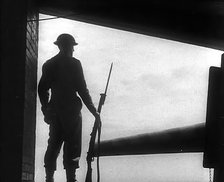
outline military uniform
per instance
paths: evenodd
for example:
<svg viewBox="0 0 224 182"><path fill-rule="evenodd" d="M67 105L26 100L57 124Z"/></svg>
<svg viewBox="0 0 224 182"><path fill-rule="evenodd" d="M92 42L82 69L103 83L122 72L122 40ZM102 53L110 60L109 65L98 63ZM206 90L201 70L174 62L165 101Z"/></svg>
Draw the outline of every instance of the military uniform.
<svg viewBox="0 0 224 182"><path fill-rule="evenodd" d="M87 107L91 113L96 114L96 109L89 94L84 77L82 67L80 61L72 57L67 56L59 52L59 54L47 61L45 63L42 68L42 76L39 83L38 88L38 92L42 106L42 110L45 116L49 116L47 117L50 118L49 129L49 137L47 150L45 154L44 162L47 169L56 170L56 161L60 150L63 143L64 143L63 150L63 163L65 169L72 168L79 168L79 160L81 152L82 121L81 112L82 104L81 99Z"/></svg>

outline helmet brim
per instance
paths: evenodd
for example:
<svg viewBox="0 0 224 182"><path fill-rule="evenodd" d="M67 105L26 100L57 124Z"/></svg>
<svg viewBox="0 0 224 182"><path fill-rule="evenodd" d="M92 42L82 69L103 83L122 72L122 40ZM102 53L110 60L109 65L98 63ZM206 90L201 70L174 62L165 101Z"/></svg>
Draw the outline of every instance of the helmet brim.
<svg viewBox="0 0 224 182"><path fill-rule="evenodd" d="M73 46L75 46L79 44L75 42L74 42L70 44ZM56 41L53 43L58 46L58 45L61 44Z"/></svg>

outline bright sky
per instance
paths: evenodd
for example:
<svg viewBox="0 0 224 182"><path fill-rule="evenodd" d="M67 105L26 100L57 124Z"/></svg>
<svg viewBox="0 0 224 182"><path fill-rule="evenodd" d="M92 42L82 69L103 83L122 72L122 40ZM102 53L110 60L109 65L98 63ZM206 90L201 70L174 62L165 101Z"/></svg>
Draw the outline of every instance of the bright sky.
<svg viewBox="0 0 224 182"><path fill-rule="evenodd" d="M220 66L221 55L221 51L206 48L172 41L114 29L63 19L40 21L39 44L38 81L41 75L41 67L44 62L58 53L58 49L53 43L59 34L64 33L71 33L79 44L75 49L73 56L77 58L81 61L88 87L92 96L94 102L97 106L100 95L104 90L111 62L115 63L114 64L107 96L106 101L101 114L103 124L102 129L102 140L139 134L162 130L175 127L180 127L205 122L208 75L208 70L210 66ZM108 182L117 181L122 182L134 182L138 181L145 182L203 182L209 180L208 170L202 167L203 154L167 154L165 155L125 156L115 157L105 157L101 159L101 182ZM37 120L36 175L36 182L44 181L44 174L43 159L47 144L48 132L48 126L44 123L38 97ZM94 119L84 105L82 112L83 116L83 145L81 167L77 172L78 180L84 182L86 171L86 164L85 159ZM55 182L65 181L65 176L62 164L62 159L60 154L58 161L58 167ZM46 15L40 15L40 18L46 18Z"/></svg>

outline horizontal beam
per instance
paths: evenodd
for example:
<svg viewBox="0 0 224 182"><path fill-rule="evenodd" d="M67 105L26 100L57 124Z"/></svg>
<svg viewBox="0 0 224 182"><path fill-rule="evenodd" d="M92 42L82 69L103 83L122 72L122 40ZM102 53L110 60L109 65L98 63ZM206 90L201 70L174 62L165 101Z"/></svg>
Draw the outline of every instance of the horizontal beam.
<svg viewBox="0 0 224 182"><path fill-rule="evenodd" d="M217 49L224 50L224 3L219 1L203 0L199 0L195 1L191 0L186 0L180 1L176 0L168 2L164 0L154 1L142 0L138 1L128 0L110 0L106 1L100 0L92 1L84 0L37 0L39 11L42 13L60 16L70 15L67 17L71 19L104 26L129 31L176 41L202 46Z"/></svg>
<svg viewBox="0 0 224 182"><path fill-rule="evenodd" d="M199 124L185 127L169 129L168 130L151 133L149 133L133 136L103 141L101 142L99 156L104 156L127 155L133 155L154 154L177 153L200 152L204 151L205 127L204 122ZM98 156L98 146L96 143L94 150L94 156Z"/></svg>

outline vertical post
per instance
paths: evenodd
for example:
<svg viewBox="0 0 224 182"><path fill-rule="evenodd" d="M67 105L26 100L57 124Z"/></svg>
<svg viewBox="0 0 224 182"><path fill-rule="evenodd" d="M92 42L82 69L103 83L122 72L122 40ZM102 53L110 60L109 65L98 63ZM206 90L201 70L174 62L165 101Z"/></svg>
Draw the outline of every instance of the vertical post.
<svg viewBox="0 0 224 182"><path fill-rule="evenodd" d="M24 113L23 136L23 146L22 169L22 182L34 182L35 164L35 143L36 135L35 137L36 127L36 103L37 81L37 69L38 47L38 11L35 5L34 0L29 0L27 6L27 14L26 37L26 53L25 66L25 82L24 105Z"/></svg>
<svg viewBox="0 0 224 182"><path fill-rule="evenodd" d="M206 168L214 168L214 173L213 182L224 182L224 53L221 59L221 67L210 67L209 74L208 94L207 103L206 125L205 130L206 131L205 142L204 154L203 165Z"/></svg>
<svg viewBox="0 0 224 182"><path fill-rule="evenodd" d="M37 43L36 38L38 37L37 30L37 22L27 24L27 19L35 19L33 15L37 16L38 12L35 8L35 0L22 0L18 1L10 0L2 0L1 3L1 70L1 127L1 163L1 169L0 182L34 182L34 163L35 141L36 99L37 49Z"/></svg>
<svg viewBox="0 0 224 182"><path fill-rule="evenodd" d="M223 182L224 180L224 110L224 90L224 54L222 54L221 61L221 76L222 74L221 83L221 88L220 97L222 104L220 104L221 108L220 109L220 116L218 124L219 130L219 144L218 148L219 152L218 153L219 161L220 161L218 166L214 168L214 175L213 182Z"/></svg>
<svg viewBox="0 0 224 182"><path fill-rule="evenodd" d="M23 144L24 113L24 112L25 74L26 46L26 34L27 6L27 0L16 1L10 0L2 0L1 3L1 23L1 84L1 170L1 175L0 180L3 182L15 181L20 182L22 181L22 166Z"/></svg>

